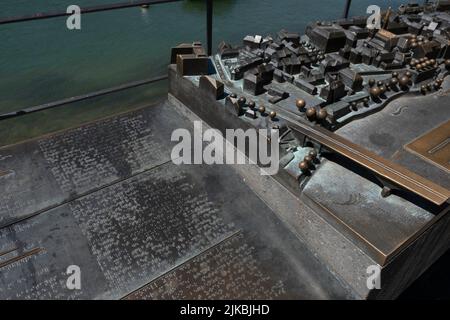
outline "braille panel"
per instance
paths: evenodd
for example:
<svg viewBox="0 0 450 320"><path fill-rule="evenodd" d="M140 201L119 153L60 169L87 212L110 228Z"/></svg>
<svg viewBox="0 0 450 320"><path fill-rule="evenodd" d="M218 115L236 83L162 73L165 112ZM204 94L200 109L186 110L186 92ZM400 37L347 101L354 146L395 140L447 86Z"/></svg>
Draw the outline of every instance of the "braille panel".
<svg viewBox="0 0 450 320"><path fill-rule="evenodd" d="M263 299L288 298L286 285L283 280L284 274L267 274L261 267L262 262L255 253L256 249L250 244L243 234L240 233L214 247L173 271L154 281L130 295L126 299L245 299ZM290 292L291 297L301 293Z"/></svg>
<svg viewBox="0 0 450 320"><path fill-rule="evenodd" d="M235 230L229 225L225 224L219 215L219 207L209 200L205 191L194 185L191 179L172 165L168 165L163 168L158 168L151 174L144 174L130 181L115 185L98 193L90 195L70 204L72 211L91 246L92 252L96 257L114 293L131 290L130 284L140 283L149 277L171 268L182 259L185 259L199 253L224 238Z"/></svg>

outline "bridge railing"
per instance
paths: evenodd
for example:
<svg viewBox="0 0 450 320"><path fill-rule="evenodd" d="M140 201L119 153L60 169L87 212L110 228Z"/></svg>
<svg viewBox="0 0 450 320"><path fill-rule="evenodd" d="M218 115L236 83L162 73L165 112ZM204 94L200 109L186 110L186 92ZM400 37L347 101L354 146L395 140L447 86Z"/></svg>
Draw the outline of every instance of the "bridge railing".
<svg viewBox="0 0 450 320"><path fill-rule="evenodd" d="M0 114L0 121L50 109L85 100L110 94L141 86L150 84L167 79L167 74L155 77L134 81L116 86L93 92L88 93L34 106L27 107L14 111ZM139 1L134 1L85 7L80 10L80 14L86 14L109 11L137 7L148 6L181 1L183 0L141 0ZM52 12L44 12L12 17L0 18L0 25L10 24L38 20L50 19L54 18L70 16L72 14L65 11L56 11ZM213 6L213 0L205 0L207 11L206 31L207 45L208 55L211 55L212 49L212 28Z"/></svg>
<svg viewBox="0 0 450 320"><path fill-rule="evenodd" d="M0 121L54 108L81 101L129 89L154 83L167 79L167 75L163 75L152 78L149 78L122 84L117 86L93 92L67 98L47 103L29 107L22 108L15 111L0 114ZM80 14L88 14L116 10L135 7L150 6L160 4L183 1L181 0L138 0L118 3L99 5L80 8ZM19 23L30 21L56 18L69 16L72 14L65 11L54 11L52 12L44 12L18 16L0 18L0 25ZM213 0L205 0L206 4L206 28L207 50L208 55L212 55L213 5ZM350 10L351 0L346 0L343 17L347 17Z"/></svg>

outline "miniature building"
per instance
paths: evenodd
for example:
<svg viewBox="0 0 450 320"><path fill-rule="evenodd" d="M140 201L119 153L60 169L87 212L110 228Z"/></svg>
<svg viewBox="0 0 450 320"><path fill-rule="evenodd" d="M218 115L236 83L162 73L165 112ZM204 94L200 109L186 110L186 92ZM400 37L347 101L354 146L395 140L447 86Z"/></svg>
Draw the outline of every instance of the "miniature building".
<svg viewBox="0 0 450 320"><path fill-rule="evenodd" d="M204 75L208 74L209 68L209 59L206 54L200 42L195 42L192 44L182 44L172 49L171 54L171 64L176 63L178 73L183 76Z"/></svg>
<svg viewBox="0 0 450 320"><path fill-rule="evenodd" d="M360 91L363 87L363 79L360 74L357 73L349 68L346 68L339 71L339 77L342 82L348 87L355 91Z"/></svg>
<svg viewBox="0 0 450 320"><path fill-rule="evenodd" d="M200 78L199 85L200 89L207 93L209 95L213 98L217 100L223 97L224 93L224 84L218 80L209 76L203 76L201 77Z"/></svg>
<svg viewBox="0 0 450 320"><path fill-rule="evenodd" d="M439 42L432 40L431 41L427 41L417 45L413 50L413 54L415 58L420 58L424 57L431 58L437 58L441 48Z"/></svg>
<svg viewBox="0 0 450 320"><path fill-rule="evenodd" d="M329 26L323 26L309 25L306 30L306 33L313 43L319 48L326 53L338 51L342 47L346 44L346 35L343 28L339 26L335 25Z"/></svg>
<svg viewBox="0 0 450 320"><path fill-rule="evenodd" d="M257 74L249 73L247 73L244 78L243 87L244 91L245 91L254 95L258 95L264 92L264 84L265 84L261 76Z"/></svg>
<svg viewBox="0 0 450 320"><path fill-rule="evenodd" d="M290 42L297 46L299 45L300 41L300 35L297 33L295 33L289 32L283 29L278 33L278 37L281 41L285 41Z"/></svg>
<svg viewBox="0 0 450 320"><path fill-rule="evenodd" d="M238 57L239 53L239 50L236 48L234 48L230 45L222 41L219 45L219 47L218 51L221 58L224 59L234 58Z"/></svg>
<svg viewBox="0 0 450 320"><path fill-rule="evenodd" d="M295 80L295 85L299 88L312 95L316 95L317 93L317 87L303 79L300 78Z"/></svg>
<svg viewBox="0 0 450 320"><path fill-rule="evenodd" d="M338 80L332 82L327 86L322 89L320 93L320 96L328 102L326 103L332 103L337 101L343 97L347 95L346 94L345 86L342 81Z"/></svg>

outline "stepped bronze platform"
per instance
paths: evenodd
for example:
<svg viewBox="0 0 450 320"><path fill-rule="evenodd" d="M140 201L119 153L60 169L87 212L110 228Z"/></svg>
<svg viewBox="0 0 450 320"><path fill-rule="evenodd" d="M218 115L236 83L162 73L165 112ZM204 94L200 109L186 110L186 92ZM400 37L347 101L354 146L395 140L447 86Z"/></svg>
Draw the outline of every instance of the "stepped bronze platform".
<svg viewBox="0 0 450 320"><path fill-rule="evenodd" d="M291 151L285 155L286 161L282 159L278 174L266 180L250 170L238 170L249 181L253 181L252 188L307 245L332 272L345 283L361 298L395 298L404 290L450 247L450 228L448 174L426 160L415 157L398 147L408 143L416 135L424 134L433 128L433 123L445 122L450 115L447 95L421 97L413 95L405 95L389 102L377 113L346 125L334 132L307 123L284 103L270 103L268 94L253 96L243 91L238 82L234 84L225 82L225 95L218 99L207 90L199 85L199 76L181 76L177 72L174 64L169 69L169 82L173 103L186 107L211 126L223 132L228 128L258 128L275 125L281 128L287 127L294 139L290 140L291 150L296 146L301 149L313 141L318 142L323 150L323 158L312 176L299 185L298 178L300 174L298 167L301 158ZM228 97L231 93L267 107L267 112L275 110L278 118L273 122L268 116L254 119L235 114ZM367 267L377 264L381 269L382 289L376 290L367 287ZM381 147L376 145L376 133L382 130L391 133L392 148L386 148L386 154L378 152ZM402 135L394 135L399 107L403 115L397 124L402 126ZM293 87L290 92L293 101L304 92L300 89ZM412 122L419 113L432 118L418 123ZM386 184L397 190L388 194L382 194ZM414 99L415 108L402 106L409 103ZM209 75L221 81L221 73ZM446 81L443 86L444 93L450 83ZM435 101L431 108L429 100ZM368 137L375 137L365 142Z"/></svg>
<svg viewBox="0 0 450 320"><path fill-rule="evenodd" d="M0 187L2 191L0 218L0 298L7 299L297 299L350 299L371 298L360 293L354 283L364 288L367 275L362 268L366 263L376 263L361 250L355 241L339 229L312 206L271 177L261 176L257 166L195 165L174 165L169 158L173 144L169 139L173 130L179 128L193 130L192 121L199 119L175 97L169 94L169 101L0 149ZM67 277L66 270L72 264L81 268L81 290L69 290L66 285ZM409 249L414 254L428 238L421 237ZM391 279L397 279L397 268L408 265L396 259ZM436 239L433 250L441 253L440 239ZM423 271L423 261L417 257L417 268ZM438 253L429 255L427 263L433 262ZM400 283L394 292L404 289L405 283ZM430 232L431 236L441 234L436 231Z"/></svg>
<svg viewBox="0 0 450 320"><path fill-rule="evenodd" d="M192 122L171 103L165 102L72 129L0 149L0 167L4 173L0 178L0 299L157 299L170 298L193 299L203 298L234 299L348 299L357 297L343 282L336 278L320 260L279 219L271 209L243 180L236 170L230 166L184 165L176 166L170 161L172 129L181 128L192 130ZM69 290L66 285L68 277L66 270L72 264L81 268L81 290Z"/></svg>

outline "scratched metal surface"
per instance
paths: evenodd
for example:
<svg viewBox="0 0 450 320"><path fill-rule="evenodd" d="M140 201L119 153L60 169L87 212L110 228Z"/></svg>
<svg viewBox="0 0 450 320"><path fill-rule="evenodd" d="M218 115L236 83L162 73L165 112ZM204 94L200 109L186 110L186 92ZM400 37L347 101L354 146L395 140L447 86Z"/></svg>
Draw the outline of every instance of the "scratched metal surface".
<svg viewBox="0 0 450 320"><path fill-rule="evenodd" d="M50 208L76 198L91 191L148 169L170 160L170 135L173 127L178 127L182 124L166 102L131 113L121 115L38 139L0 149L0 169L4 174L0 175L0 226L9 224L40 211ZM160 123L167 124L161 127Z"/></svg>
<svg viewBox="0 0 450 320"><path fill-rule="evenodd" d="M433 219L435 215L421 206L396 195L392 195L385 198L381 196L379 185L360 174L365 174L352 166L344 167L342 159L338 158L340 165L333 161L323 161L319 170L310 178L303 191L303 199L319 212L333 216L339 223L349 226L348 235L364 248L374 260L381 265L386 264L400 246Z"/></svg>
<svg viewBox="0 0 450 320"><path fill-rule="evenodd" d="M241 231L182 265L155 280L124 298L128 300L141 299L228 299L313 299L318 297L331 299L336 298L344 298L336 289L336 282L329 275L320 280L321 267L316 274L311 267L306 267L304 262L309 260L300 253L305 249L286 242L287 246L283 251L270 245L263 236ZM289 259L295 260L294 264L286 263ZM329 287L322 286L327 280L330 285ZM292 248L299 250L300 254L295 252ZM299 256L303 256L303 259L299 260ZM304 279L300 283L297 279ZM316 287L316 283L323 283Z"/></svg>
<svg viewBox="0 0 450 320"><path fill-rule="evenodd" d="M400 164L412 171L446 188L450 188L449 173L442 168L427 161L407 150L405 146L419 137L449 120L450 120L450 96L444 91L430 95L413 97L402 97L389 103L382 111L352 122L337 130L337 133L366 148L384 157ZM450 84L443 84L444 89Z"/></svg>
<svg viewBox="0 0 450 320"><path fill-rule="evenodd" d="M8 151L21 150L25 161L27 148L37 154L26 167L32 170L34 161L41 170L32 177L41 183L36 195L29 189L18 197L30 197L34 202L27 208L30 213L38 209L42 211L23 220L0 228L0 299L56 299L185 298L349 298L353 297L328 270L252 191L229 166L183 165L178 167L170 162L163 163L171 147L162 143L171 140L165 134L178 127L190 128L190 122L167 105L161 108L139 111L136 115L149 114L158 119L171 118L171 122L148 120L142 128L154 133L151 148L142 151L155 153L151 155L140 154L146 160L139 162L138 152L124 152L119 143L129 144L133 136L125 132L120 141L112 140L109 126L92 124L89 135L82 129L71 130L72 134L84 135L83 143L64 143L65 132L58 139L53 136L39 140L40 150L36 149L36 142L11 147ZM68 290L66 270L69 265L78 265L81 269L81 290ZM87 157L88 168L70 158L63 160L64 155L74 149L80 162ZM116 156L111 171L96 172L95 168L112 163L112 147ZM109 146L92 150L93 138ZM135 126L128 121L133 117L121 116L127 126ZM109 119L114 127L121 126L115 119ZM8 217L23 212L11 210ZM58 192L48 193L56 185ZM16 168L25 168L23 164L16 163ZM39 188L48 190L39 194Z"/></svg>

